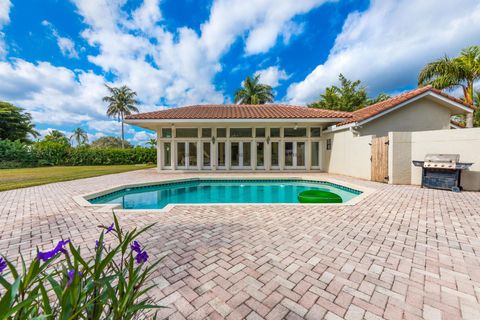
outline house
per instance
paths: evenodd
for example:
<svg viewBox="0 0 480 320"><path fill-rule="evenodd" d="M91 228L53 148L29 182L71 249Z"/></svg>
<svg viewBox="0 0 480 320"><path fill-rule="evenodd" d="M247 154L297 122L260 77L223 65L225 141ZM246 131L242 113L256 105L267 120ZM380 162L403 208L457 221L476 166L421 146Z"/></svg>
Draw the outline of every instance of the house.
<svg viewBox="0 0 480 320"><path fill-rule="evenodd" d="M343 112L278 104L256 105L194 105L126 116L127 123L157 132L158 170L237 171L320 171L345 174L370 180L372 174L370 159L372 138L387 137L391 132L414 132L436 130L450 130L451 126L451 117L455 115L465 115L470 126L474 110L473 106L433 88L426 86L352 112Z"/></svg>

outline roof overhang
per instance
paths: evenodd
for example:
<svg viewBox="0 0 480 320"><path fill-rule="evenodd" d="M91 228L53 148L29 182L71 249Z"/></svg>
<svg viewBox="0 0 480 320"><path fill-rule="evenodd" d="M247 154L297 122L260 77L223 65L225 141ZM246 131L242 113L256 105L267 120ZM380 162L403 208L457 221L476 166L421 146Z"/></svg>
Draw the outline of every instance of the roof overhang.
<svg viewBox="0 0 480 320"><path fill-rule="evenodd" d="M301 124L337 123L345 120L347 118L263 118L259 119L126 119L125 123L133 125L152 130L163 127L169 127L177 125L184 127L190 125L198 126L205 125L216 125L214 126L222 125L229 126L227 125L246 124L286 124L284 123Z"/></svg>
<svg viewBox="0 0 480 320"><path fill-rule="evenodd" d="M452 115L464 114L473 113L474 110L460 103L454 101L436 93L431 91L426 92L421 94L401 103L394 107L390 108L375 115L366 119L360 121L354 122L339 126L335 125L328 128L328 132L332 132L347 129L349 128L361 126L376 119L410 104L415 101L419 100L426 97L435 100L452 111Z"/></svg>

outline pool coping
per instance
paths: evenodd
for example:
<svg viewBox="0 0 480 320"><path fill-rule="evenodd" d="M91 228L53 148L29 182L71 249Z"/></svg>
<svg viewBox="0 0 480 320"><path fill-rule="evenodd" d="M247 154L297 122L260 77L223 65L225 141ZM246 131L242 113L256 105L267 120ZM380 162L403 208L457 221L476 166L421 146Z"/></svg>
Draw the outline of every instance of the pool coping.
<svg viewBox="0 0 480 320"><path fill-rule="evenodd" d="M94 208L94 212L98 212L103 213L115 211L117 213L163 213L170 212L174 207L191 206L279 206L304 206L313 207L336 206L353 206L357 204L377 190L363 186L327 177L318 178L294 177L260 177L231 176L227 177L210 177L206 180L274 180L293 180L316 181L325 182L342 186L359 191L362 193L344 203L204 203L195 203L169 204L160 209L123 209L120 204L91 204L88 200L127 188L133 188L145 186L161 185L165 184L190 181L195 180L204 180L207 178L201 177L177 178L158 181L143 182L117 185L104 189L72 197L75 202L80 206Z"/></svg>

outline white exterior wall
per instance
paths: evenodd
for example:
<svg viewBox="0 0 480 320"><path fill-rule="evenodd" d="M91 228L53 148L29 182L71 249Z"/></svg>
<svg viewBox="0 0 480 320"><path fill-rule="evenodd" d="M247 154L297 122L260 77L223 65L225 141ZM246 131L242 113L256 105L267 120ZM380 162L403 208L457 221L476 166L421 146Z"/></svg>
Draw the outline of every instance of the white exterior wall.
<svg viewBox="0 0 480 320"><path fill-rule="evenodd" d="M469 129L449 130L440 130L417 132L393 132L389 133L389 169L390 183L395 184L408 184L421 185L421 168L412 166L411 160L423 160L426 154L431 153L460 154L460 162L474 162L473 166L469 170L462 173L462 185L465 190L469 190L480 191L480 128L473 128Z"/></svg>
<svg viewBox="0 0 480 320"><path fill-rule="evenodd" d="M371 155L371 148L370 144L373 136L370 135L366 136L356 137L354 133L348 130L345 130L323 135L325 139L332 139L331 150L324 149L323 154L323 170L329 173L340 174L365 179L371 179L371 163L370 159ZM324 148L327 148L324 143Z"/></svg>
<svg viewBox="0 0 480 320"><path fill-rule="evenodd" d="M450 119L452 115L452 111L448 108L426 97L420 99L382 116L367 123L358 129L361 135L374 135L378 137L387 136L389 132L398 132L396 131L407 132L450 129Z"/></svg>

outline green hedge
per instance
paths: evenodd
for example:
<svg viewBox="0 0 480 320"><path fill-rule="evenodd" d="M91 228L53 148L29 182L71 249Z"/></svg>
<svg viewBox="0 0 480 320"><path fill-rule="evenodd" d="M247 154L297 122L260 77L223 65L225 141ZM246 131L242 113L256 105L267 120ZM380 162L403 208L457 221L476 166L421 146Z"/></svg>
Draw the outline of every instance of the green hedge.
<svg viewBox="0 0 480 320"><path fill-rule="evenodd" d="M108 148L99 148L83 147L73 148L64 144L48 141L39 142L32 145L28 145L18 141L0 140L0 168L13 168L55 165L70 165L74 166L83 165L112 165L131 164L156 163L156 150L151 148L138 147L126 149Z"/></svg>

